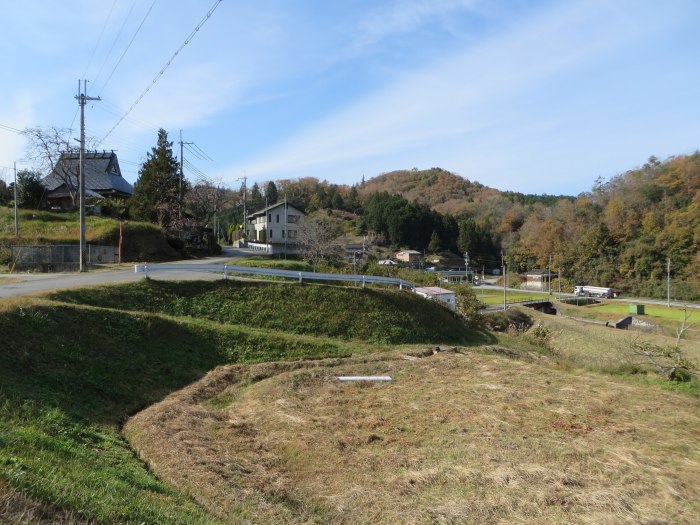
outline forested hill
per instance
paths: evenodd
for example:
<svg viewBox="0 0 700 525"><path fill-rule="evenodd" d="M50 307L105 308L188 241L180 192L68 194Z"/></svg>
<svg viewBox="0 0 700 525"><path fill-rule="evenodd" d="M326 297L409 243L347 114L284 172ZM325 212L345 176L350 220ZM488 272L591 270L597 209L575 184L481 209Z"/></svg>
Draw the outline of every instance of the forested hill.
<svg viewBox="0 0 700 525"><path fill-rule="evenodd" d="M559 267L587 282L618 286L630 292L664 296L669 258L676 297L697 298L700 287L700 152L692 155L674 157L662 163L653 157L642 167L617 176L607 181L598 180L589 193L583 194L573 201L560 201L554 206L514 207L508 214L514 221L503 220L501 227L502 239L510 238L509 251L512 260L521 267L544 267L550 255L554 258L554 268ZM695 284L685 294L680 281Z"/></svg>
<svg viewBox="0 0 700 525"><path fill-rule="evenodd" d="M456 216L464 215L485 216L494 213L501 215L513 204L532 204L536 202L551 205L561 198L572 198L543 195L530 195L513 192L503 192L466 179L440 168L432 168L428 170L399 170L379 175L365 182L359 189L360 197L367 197L373 193L382 192L401 195L408 200L427 205L439 212Z"/></svg>
<svg viewBox="0 0 700 525"><path fill-rule="evenodd" d="M356 218L358 234L373 233L377 243L392 248L406 247L422 251L450 250L460 254L468 251L475 264L500 266L502 252L511 271L520 272L547 267L551 259L552 269L559 271L567 284L586 284L618 287L626 293L665 297L668 262L671 258L671 276L674 282L673 296L679 299L700 299L700 152L670 158L662 162L652 156L646 164L607 180L591 180L591 191L575 196L527 195L514 192L503 192L463 178L442 169L393 171L352 186L337 185L311 178L277 181L275 191L287 195L290 202L308 212L341 210ZM249 209L262 208L265 202L259 190L252 192L248 202Z"/></svg>

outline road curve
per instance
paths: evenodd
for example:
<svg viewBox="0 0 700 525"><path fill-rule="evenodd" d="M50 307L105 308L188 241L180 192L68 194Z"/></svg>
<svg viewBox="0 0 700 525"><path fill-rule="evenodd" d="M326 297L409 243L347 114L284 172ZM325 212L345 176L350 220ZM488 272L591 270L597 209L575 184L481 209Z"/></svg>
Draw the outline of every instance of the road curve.
<svg viewBox="0 0 700 525"><path fill-rule="evenodd" d="M6 298L32 295L62 289L138 281L144 278L143 274L135 273L133 265L123 269L103 271L93 271L81 273L34 273L0 274L0 298ZM178 264L222 263L235 257L244 257L261 254L259 252L225 247L221 256L190 260L178 261ZM155 279L170 280L187 280L220 279L220 275L209 272L175 271L159 274L155 272L148 277Z"/></svg>

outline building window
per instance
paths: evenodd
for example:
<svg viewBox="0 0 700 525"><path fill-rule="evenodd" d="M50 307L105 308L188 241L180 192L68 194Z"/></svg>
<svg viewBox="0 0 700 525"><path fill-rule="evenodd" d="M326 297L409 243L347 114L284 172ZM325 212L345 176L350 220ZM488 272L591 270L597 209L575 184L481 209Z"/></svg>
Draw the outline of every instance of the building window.
<svg viewBox="0 0 700 525"><path fill-rule="evenodd" d="M285 238L285 230L282 230L282 238Z"/></svg>
<svg viewBox="0 0 700 525"><path fill-rule="evenodd" d="M297 236L297 231L295 230L288 230L288 238L291 239L295 239Z"/></svg>
<svg viewBox="0 0 700 525"><path fill-rule="evenodd" d="M268 215L268 222L272 222L272 217L271 213L269 214Z"/></svg>
<svg viewBox="0 0 700 525"><path fill-rule="evenodd" d="M273 236L273 232L270 228L269 233L269 237L271 240Z"/></svg>
<svg viewBox="0 0 700 525"><path fill-rule="evenodd" d="M297 223L298 216L296 215L288 215L288 220L287 222L291 224Z"/></svg>
<svg viewBox="0 0 700 525"><path fill-rule="evenodd" d="M276 214L276 222L279 223L279 214Z"/></svg>

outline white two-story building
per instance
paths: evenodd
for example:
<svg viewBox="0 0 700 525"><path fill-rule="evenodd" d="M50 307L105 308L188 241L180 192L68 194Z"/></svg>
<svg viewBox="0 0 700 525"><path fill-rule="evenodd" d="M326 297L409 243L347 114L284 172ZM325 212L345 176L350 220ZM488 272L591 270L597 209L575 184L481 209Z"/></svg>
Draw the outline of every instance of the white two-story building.
<svg viewBox="0 0 700 525"><path fill-rule="evenodd" d="M280 202L264 209L251 214L246 217L245 232L248 247L266 251L271 254L284 253L297 253L297 236L298 230L304 220L305 214L300 210L284 202Z"/></svg>

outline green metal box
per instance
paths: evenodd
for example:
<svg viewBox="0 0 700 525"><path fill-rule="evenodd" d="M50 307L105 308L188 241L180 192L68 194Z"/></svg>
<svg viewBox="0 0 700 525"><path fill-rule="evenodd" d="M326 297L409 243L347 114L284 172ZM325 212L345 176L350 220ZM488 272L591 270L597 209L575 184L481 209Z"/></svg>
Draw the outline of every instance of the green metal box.
<svg viewBox="0 0 700 525"><path fill-rule="evenodd" d="M645 313L645 306L643 305L639 305L631 304L629 307L629 313L639 315L644 315Z"/></svg>

